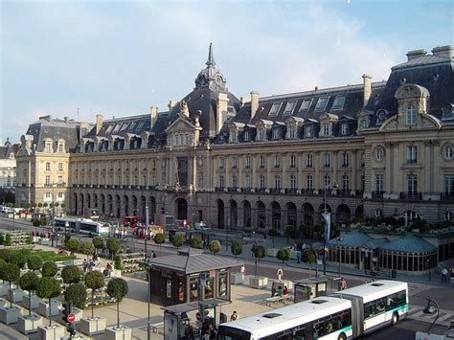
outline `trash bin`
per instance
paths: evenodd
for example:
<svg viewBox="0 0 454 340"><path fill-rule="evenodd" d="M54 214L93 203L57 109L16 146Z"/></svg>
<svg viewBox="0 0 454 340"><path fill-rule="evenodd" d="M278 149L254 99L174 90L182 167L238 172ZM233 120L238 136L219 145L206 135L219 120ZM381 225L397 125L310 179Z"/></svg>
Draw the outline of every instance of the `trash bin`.
<svg viewBox="0 0 454 340"><path fill-rule="evenodd" d="M391 276L392 278L396 278L396 276L397 274L395 269L394 268L391 272Z"/></svg>
<svg viewBox="0 0 454 340"><path fill-rule="evenodd" d="M221 323L226 323L227 321L227 315L224 313L220 313L220 323L223 324Z"/></svg>

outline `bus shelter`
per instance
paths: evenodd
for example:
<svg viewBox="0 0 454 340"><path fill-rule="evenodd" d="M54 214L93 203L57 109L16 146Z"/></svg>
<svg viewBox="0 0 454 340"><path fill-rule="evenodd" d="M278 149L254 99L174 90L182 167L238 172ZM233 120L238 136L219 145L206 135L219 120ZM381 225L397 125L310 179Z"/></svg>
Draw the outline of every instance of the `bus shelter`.
<svg viewBox="0 0 454 340"><path fill-rule="evenodd" d="M221 312L219 318L217 317L218 307L229 303L229 301L218 299L208 299L208 300L190 303L187 303L175 305L164 308L164 340L197 339L201 339L203 335L211 326L216 327L216 320L221 319L219 320L226 322L227 316Z"/></svg>
<svg viewBox="0 0 454 340"><path fill-rule="evenodd" d="M314 277L302 280L294 283L294 301L295 303L310 299L321 296L327 296L330 288L332 291L332 280L325 276L320 277Z"/></svg>

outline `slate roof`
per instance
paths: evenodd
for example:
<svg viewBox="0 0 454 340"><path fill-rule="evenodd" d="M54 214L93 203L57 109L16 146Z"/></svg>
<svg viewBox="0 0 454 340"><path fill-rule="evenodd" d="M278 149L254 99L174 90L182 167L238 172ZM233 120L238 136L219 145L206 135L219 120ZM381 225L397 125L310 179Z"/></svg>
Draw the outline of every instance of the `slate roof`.
<svg viewBox="0 0 454 340"><path fill-rule="evenodd" d="M409 236L392 241L380 247L382 251L383 250L396 251L406 253L428 253L437 251L437 247L422 239L418 237L414 236Z"/></svg>
<svg viewBox="0 0 454 340"><path fill-rule="evenodd" d="M11 144L11 143L8 138L7 140L2 147L1 145L0 148L0 159L14 159L14 157L18 150L20 146L20 144Z"/></svg>
<svg viewBox="0 0 454 340"><path fill-rule="evenodd" d="M241 263L235 260L225 257L202 253L191 248L188 250L181 250L179 255L170 255L154 258L149 263L152 268L164 268L187 274L192 274L210 270L229 268L233 266L240 265Z"/></svg>

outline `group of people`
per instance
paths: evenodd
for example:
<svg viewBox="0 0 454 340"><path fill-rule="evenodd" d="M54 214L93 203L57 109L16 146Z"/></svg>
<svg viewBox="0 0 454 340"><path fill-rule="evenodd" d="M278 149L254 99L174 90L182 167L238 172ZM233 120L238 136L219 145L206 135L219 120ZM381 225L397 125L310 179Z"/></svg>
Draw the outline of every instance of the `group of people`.
<svg viewBox="0 0 454 340"><path fill-rule="evenodd" d="M288 289L286 285L285 284L282 288L282 285L279 285L277 290L273 284L271 291L271 297L278 296L282 297L283 296L288 295Z"/></svg>
<svg viewBox="0 0 454 340"><path fill-rule="evenodd" d="M454 278L454 267L452 267L448 270L445 266L441 271L441 282L444 283L449 283L452 278Z"/></svg>
<svg viewBox="0 0 454 340"><path fill-rule="evenodd" d="M93 257L88 261L85 259L84 258L83 264L83 268L84 272L89 271L91 271L95 269L98 265L99 264L98 257L97 255L93 255Z"/></svg>

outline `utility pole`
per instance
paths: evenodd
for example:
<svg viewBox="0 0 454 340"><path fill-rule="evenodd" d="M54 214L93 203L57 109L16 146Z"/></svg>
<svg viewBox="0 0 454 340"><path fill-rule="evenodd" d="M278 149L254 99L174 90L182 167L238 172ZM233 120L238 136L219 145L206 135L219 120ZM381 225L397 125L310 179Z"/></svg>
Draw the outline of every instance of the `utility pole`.
<svg viewBox="0 0 454 340"><path fill-rule="evenodd" d="M149 216L149 209L148 204L145 208L145 230L144 234L145 240L145 265L146 277L148 277L147 298L147 340L151 340L151 331L150 316L151 312L150 307L150 300L151 278L148 271L149 270L148 265L148 251L147 247L148 243L148 238Z"/></svg>

